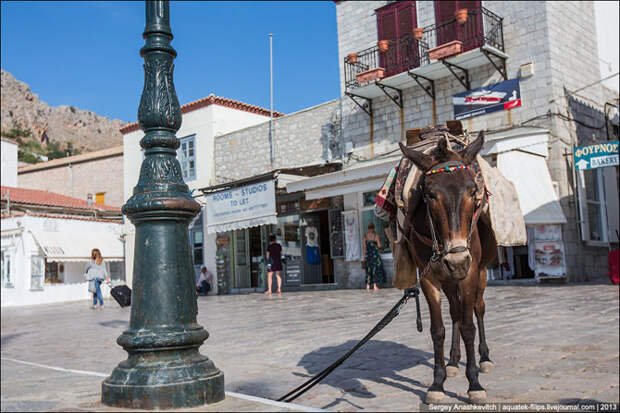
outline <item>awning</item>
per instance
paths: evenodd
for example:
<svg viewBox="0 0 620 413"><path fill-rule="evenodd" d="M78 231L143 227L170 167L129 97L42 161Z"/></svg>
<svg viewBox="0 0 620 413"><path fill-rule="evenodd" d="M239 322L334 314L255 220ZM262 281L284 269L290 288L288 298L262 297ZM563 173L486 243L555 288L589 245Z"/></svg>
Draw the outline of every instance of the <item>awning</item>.
<svg viewBox="0 0 620 413"><path fill-rule="evenodd" d="M377 161L361 162L348 169L307 178L294 182L287 183L286 188L288 193L300 191L305 191L305 199L310 200L346 194L349 193L379 190L390 170L397 165L401 158L400 151L397 156Z"/></svg>
<svg viewBox="0 0 620 413"><path fill-rule="evenodd" d="M547 166L545 158L541 156L516 150L497 154L497 167L506 178L513 182L518 194L520 206L526 224L563 224L567 222L557 197Z"/></svg>
<svg viewBox="0 0 620 413"><path fill-rule="evenodd" d="M205 194L206 208L206 219L207 233L215 233L277 223L275 204L275 184L273 179L266 181Z"/></svg>
<svg viewBox="0 0 620 413"><path fill-rule="evenodd" d="M87 261L91 259L91 249L98 248L101 252L105 261L124 261L123 248L123 243L119 235L103 232L32 232L33 237L39 246L43 251L48 261L59 262L64 262Z"/></svg>

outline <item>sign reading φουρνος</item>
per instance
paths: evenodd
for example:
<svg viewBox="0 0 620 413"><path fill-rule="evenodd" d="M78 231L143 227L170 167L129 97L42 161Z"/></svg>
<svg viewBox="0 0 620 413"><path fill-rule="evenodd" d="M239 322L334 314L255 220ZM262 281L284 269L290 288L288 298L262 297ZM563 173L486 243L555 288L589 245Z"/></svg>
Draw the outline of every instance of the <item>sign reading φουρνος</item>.
<svg viewBox="0 0 620 413"><path fill-rule="evenodd" d="M206 208L207 232L212 233L276 223L277 221L275 206L275 186L273 180L269 180L208 194L206 196Z"/></svg>
<svg viewBox="0 0 620 413"><path fill-rule="evenodd" d="M576 147L574 150L574 162L576 170L584 170L610 166L617 166L620 164L619 159L619 141L610 141L586 146Z"/></svg>

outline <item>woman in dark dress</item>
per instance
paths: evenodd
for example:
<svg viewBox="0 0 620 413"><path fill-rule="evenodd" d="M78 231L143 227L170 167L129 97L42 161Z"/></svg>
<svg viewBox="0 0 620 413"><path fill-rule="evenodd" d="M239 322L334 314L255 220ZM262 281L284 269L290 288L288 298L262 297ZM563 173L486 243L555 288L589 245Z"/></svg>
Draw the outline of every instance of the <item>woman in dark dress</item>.
<svg viewBox="0 0 620 413"><path fill-rule="evenodd" d="M364 256L363 261L365 265L366 275L366 288L368 292L372 283L373 285L373 290L379 290L377 283L382 283L386 282L386 276L380 254L381 242L379 235L374 230L374 224L370 223L368 226L368 232L363 237L363 244Z"/></svg>
<svg viewBox="0 0 620 413"><path fill-rule="evenodd" d="M265 294L272 294L272 276L274 272L276 273L277 285L277 294L281 296L281 288L282 280L280 274L282 270L282 264L281 255L282 249L281 245L277 243L275 235L271 235L269 238L270 243L267 250L266 256L268 264L268 273L267 277L268 287L266 292L265 290Z"/></svg>

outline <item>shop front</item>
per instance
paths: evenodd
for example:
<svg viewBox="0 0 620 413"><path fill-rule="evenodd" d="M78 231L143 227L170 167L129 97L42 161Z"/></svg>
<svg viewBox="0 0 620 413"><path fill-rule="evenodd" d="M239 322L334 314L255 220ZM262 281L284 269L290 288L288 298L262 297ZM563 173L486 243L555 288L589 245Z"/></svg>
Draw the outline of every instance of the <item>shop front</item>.
<svg viewBox="0 0 620 413"><path fill-rule="evenodd" d="M342 257L343 251L341 210L343 200L328 198L307 201L301 193L285 193L285 184L302 178L294 175L276 174L268 179L258 177L252 182L231 183L228 188L205 193L206 233L216 234L215 249L215 264L218 294L261 292L266 290L267 264L266 253L271 235L275 235L277 242L282 246L283 269L281 273L284 291L335 287L335 260Z"/></svg>

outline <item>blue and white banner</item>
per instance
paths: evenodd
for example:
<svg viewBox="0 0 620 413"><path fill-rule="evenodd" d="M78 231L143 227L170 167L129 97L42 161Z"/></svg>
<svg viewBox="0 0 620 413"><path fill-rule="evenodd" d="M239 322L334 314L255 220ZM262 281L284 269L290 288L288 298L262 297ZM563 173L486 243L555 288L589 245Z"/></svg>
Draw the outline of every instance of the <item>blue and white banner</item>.
<svg viewBox="0 0 620 413"><path fill-rule="evenodd" d="M275 203L275 190L274 179L244 186L221 191L206 195L206 207L207 233L214 233L277 223Z"/></svg>
<svg viewBox="0 0 620 413"><path fill-rule="evenodd" d="M503 82L454 95L453 97L454 115L454 119L458 120L486 114L492 112L520 107L522 104L518 79L512 79Z"/></svg>
<svg viewBox="0 0 620 413"><path fill-rule="evenodd" d="M619 152L619 141L610 141L592 145L578 147L574 148L574 164L576 170L584 170L612 166L616 166L620 165Z"/></svg>

